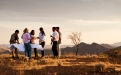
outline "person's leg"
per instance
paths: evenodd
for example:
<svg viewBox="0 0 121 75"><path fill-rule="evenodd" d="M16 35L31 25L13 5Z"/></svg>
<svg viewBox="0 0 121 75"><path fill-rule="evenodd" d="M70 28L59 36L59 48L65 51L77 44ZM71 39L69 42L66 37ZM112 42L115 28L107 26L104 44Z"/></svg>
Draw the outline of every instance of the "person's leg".
<svg viewBox="0 0 121 75"><path fill-rule="evenodd" d="M45 43L46 42L42 42L41 44L44 49Z"/></svg>
<svg viewBox="0 0 121 75"><path fill-rule="evenodd" d="M38 57L37 48L34 48L35 59L36 58Z"/></svg>
<svg viewBox="0 0 121 75"><path fill-rule="evenodd" d="M32 48L30 42L28 42L28 56L31 60L31 54Z"/></svg>
<svg viewBox="0 0 121 75"><path fill-rule="evenodd" d="M16 58L18 58L18 51L16 47L15 50Z"/></svg>
<svg viewBox="0 0 121 75"><path fill-rule="evenodd" d="M55 45L55 53L57 57L58 55L58 42L56 40Z"/></svg>
<svg viewBox="0 0 121 75"><path fill-rule="evenodd" d="M44 57L44 50L41 50L42 57ZM41 44L44 49L45 43L46 42L42 42Z"/></svg>
<svg viewBox="0 0 121 75"><path fill-rule="evenodd" d="M55 57L55 42L53 42L52 47L53 54Z"/></svg>
<svg viewBox="0 0 121 75"><path fill-rule="evenodd" d="M12 57L13 59L14 57L14 50L11 51Z"/></svg>
<svg viewBox="0 0 121 75"><path fill-rule="evenodd" d="M54 56L58 57L56 56L58 56L57 45L57 41L54 41L53 44L53 48Z"/></svg>
<svg viewBox="0 0 121 75"><path fill-rule="evenodd" d="M14 56L14 52L15 50L13 45L12 48L11 52L12 58L16 58ZM10 45L12 44L11 42Z"/></svg>
<svg viewBox="0 0 121 75"><path fill-rule="evenodd" d="M57 41L57 51L59 51L59 43Z"/></svg>
<svg viewBox="0 0 121 75"><path fill-rule="evenodd" d="M59 43L59 49L58 54L59 52L59 58L61 55L61 45Z"/></svg>
<svg viewBox="0 0 121 75"><path fill-rule="evenodd" d="M28 54L27 50L28 51L27 43L24 43L25 51L25 56L27 56L27 52Z"/></svg>
<svg viewBox="0 0 121 75"><path fill-rule="evenodd" d="M57 52L57 56L59 56L59 42L58 41L56 46L57 46L56 50Z"/></svg>

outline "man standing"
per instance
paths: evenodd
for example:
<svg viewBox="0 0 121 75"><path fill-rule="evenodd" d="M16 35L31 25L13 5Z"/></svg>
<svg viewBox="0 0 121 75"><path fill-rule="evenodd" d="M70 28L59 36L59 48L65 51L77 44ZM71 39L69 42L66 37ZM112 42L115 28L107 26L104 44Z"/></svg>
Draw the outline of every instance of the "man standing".
<svg viewBox="0 0 121 75"><path fill-rule="evenodd" d="M19 44L19 40L18 33L19 35L19 30L16 30L15 33L12 34L9 42L11 43L9 44L17 44L15 43ZM16 47L15 50L12 51L12 58L14 58L16 57L17 59L18 57L18 52ZM14 55L15 53L15 57L14 57Z"/></svg>
<svg viewBox="0 0 121 75"><path fill-rule="evenodd" d="M61 55L61 51L60 47L62 34L61 35L60 28L58 27L56 27L56 31L57 31L59 35L58 46L59 58Z"/></svg>
<svg viewBox="0 0 121 75"><path fill-rule="evenodd" d="M51 40L53 44L52 45L52 49L54 56L54 57L58 57L58 45L59 35L57 31L56 32L56 27L54 27L52 28L53 34L51 37L53 38Z"/></svg>

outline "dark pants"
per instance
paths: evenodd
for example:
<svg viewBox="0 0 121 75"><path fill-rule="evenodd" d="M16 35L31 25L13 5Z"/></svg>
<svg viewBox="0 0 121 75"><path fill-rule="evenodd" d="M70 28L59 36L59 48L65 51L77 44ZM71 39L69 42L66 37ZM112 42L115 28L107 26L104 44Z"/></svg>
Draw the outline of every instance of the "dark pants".
<svg viewBox="0 0 121 75"><path fill-rule="evenodd" d="M29 56L27 57L31 58L31 52L32 50L30 42L26 43L24 43L25 51L25 56Z"/></svg>
<svg viewBox="0 0 121 75"><path fill-rule="evenodd" d="M34 48L35 59L36 58L38 57L38 53L37 48ZM31 44L36 44L34 43L33 43L30 41Z"/></svg>
<svg viewBox="0 0 121 75"><path fill-rule="evenodd" d="M45 43L45 42L41 42L40 44L44 49ZM44 55L44 50L41 50L42 58Z"/></svg>
<svg viewBox="0 0 121 75"><path fill-rule="evenodd" d="M18 52L16 47L14 51L12 51L12 56L13 58L15 53L15 57L18 58Z"/></svg>
<svg viewBox="0 0 121 75"><path fill-rule="evenodd" d="M57 43L57 51L59 51L59 43Z"/></svg>
<svg viewBox="0 0 121 75"><path fill-rule="evenodd" d="M37 48L34 48L35 59L37 56L38 58L38 53Z"/></svg>
<svg viewBox="0 0 121 75"><path fill-rule="evenodd" d="M58 56L58 42L56 41L54 41L52 47L52 49L54 56Z"/></svg>

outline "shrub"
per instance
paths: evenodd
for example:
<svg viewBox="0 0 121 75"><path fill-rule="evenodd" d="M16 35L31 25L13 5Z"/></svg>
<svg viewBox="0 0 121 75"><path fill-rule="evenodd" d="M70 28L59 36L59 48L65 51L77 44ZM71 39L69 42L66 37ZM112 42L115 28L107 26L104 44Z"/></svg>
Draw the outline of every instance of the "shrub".
<svg viewBox="0 0 121 75"><path fill-rule="evenodd" d="M95 72L105 72L106 70L106 65L102 64L98 64L96 65L95 66Z"/></svg>

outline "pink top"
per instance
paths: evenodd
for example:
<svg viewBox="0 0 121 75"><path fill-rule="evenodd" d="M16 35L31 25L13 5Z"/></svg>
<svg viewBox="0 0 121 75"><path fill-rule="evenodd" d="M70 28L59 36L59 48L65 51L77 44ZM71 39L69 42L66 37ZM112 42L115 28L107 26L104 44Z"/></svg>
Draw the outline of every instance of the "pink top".
<svg viewBox="0 0 121 75"><path fill-rule="evenodd" d="M30 40L31 38L29 33L24 33L21 38L22 38L24 43L26 43L30 42Z"/></svg>

